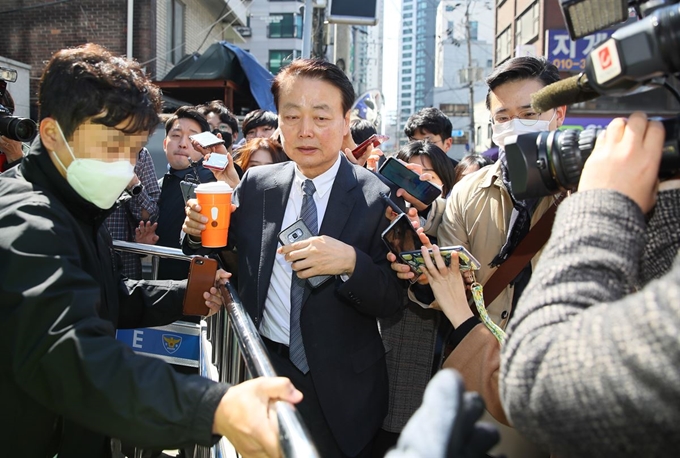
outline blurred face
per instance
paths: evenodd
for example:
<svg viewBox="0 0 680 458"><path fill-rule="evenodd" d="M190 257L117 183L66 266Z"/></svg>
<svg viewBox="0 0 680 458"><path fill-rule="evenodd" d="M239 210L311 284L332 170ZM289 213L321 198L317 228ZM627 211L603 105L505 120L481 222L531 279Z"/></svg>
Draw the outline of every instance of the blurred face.
<svg viewBox="0 0 680 458"><path fill-rule="evenodd" d="M200 125L192 119L188 118L179 118L173 125L166 136L163 145L169 165L176 170L182 170L190 167L189 158L193 161L198 161L203 158L202 154L194 149L189 136L197 134L202 132Z"/></svg>
<svg viewBox="0 0 680 458"><path fill-rule="evenodd" d="M248 140L255 138L270 138L276 128L267 125L263 125L250 130L248 132L244 137Z"/></svg>
<svg viewBox="0 0 680 458"><path fill-rule="evenodd" d="M480 168L478 164L473 164L468 166L467 166L463 172L462 171L461 178L462 178L479 170Z"/></svg>
<svg viewBox="0 0 680 458"><path fill-rule="evenodd" d="M90 119L77 127L68 143L71 147L74 157L81 159L92 159L106 162L127 161L135 166L139 151L148 141L148 132L132 134L127 134L120 130L127 126L128 120L124 121L114 127L110 127L94 123ZM55 142L52 149L58 156L66 169L74 161L61 135L57 133L55 137ZM66 176L64 171L61 167L57 167L62 176ZM59 131L55 122L55 132Z"/></svg>
<svg viewBox="0 0 680 458"><path fill-rule="evenodd" d="M329 169L337 159L343 142L343 138L349 131L349 113L343 113L341 92L337 87L324 81L301 77L293 77L282 85L279 100L279 124L283 148L290 159L297 163L298 167L307 178L314 178Z"/></svg>
<svg viewBox="0 0 680 458"><path fill-rule="evenodd" d="M409 163L416 164L420 166L415 169L420 174L425 173L429 173L433 177L431 181L442 187L443 183L436 173L432 167L432 163L428 155L422 155L415 155L410 158Z"/></svg>
<svg viewBox="0 0 680 458"><path fill-rule="evenodd" d="M273 163L272 155L268 150L264 149L257 150L251 155L249 163L249 168L262 165L271 164Z"/></svg>

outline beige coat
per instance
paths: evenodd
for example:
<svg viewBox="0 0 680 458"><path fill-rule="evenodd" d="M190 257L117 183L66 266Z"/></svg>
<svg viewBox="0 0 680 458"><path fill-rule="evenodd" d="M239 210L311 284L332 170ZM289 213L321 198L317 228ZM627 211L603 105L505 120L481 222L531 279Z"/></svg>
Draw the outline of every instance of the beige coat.
<svg viewBox="0 0 680 458"><path fill-rule="evenodd" d="M505 243L513 205L510 195L502 180L500 161L466 177L456 184L447 200L444 215L437 231L438 242L440 246L450 246L461 245L467 248L481 264L481 269L475 273L477 279L483 286L496 270L489 265ZM508 285L487 308L492 320L504 329L511 313L513 288ZM531 219L532 228L555 200L554 196L541 199ZM532 260L532 268L540 255L540 251Z"/></svg>

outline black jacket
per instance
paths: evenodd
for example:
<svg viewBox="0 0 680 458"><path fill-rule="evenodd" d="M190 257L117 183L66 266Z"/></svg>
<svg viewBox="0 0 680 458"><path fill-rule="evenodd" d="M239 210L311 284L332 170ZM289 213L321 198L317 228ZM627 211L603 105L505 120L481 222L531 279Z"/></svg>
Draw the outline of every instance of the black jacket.
<svg viewBox="0 0 680 458"><path fill-rule="evenodd" d="M115 328L152 326L170 323L180 317L185 282L155 282L122 280L113 261L110 237L102 223L107 214L80 197L58 172L38 139L21 165L0 176L0 348L0 393L4 425L0 430L0 446L5 456L52 457L58 452L60 458L76 456L98 457L108 455L108 436L120 438L126 443L143 447L174 447L197 443L209 445L217 438L211 434L214 412L227 387L197 376L177 374L169 365L157 359L135 355L130 348L114 339Z"/></svg>

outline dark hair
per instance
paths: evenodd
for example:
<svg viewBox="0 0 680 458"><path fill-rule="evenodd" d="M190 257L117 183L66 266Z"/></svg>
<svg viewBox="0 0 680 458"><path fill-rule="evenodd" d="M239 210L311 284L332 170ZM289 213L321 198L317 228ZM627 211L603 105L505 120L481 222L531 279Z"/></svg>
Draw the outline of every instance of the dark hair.
<svg viewBox="0 0 680 458"><path fill-rule="evenodd" d="M239 155L236 162L245 172L250 166L250 160L253 153L261 149L269 151L270 154L274 163L283 162L289 160L288 156L284 153L280 143L273 139L261 138L256 138L249 140L238 149Z"/></svg>
<svg viewBox="0 0 680 458"><path fill-rule="evenodd" d="M357 118L350 121L350 132L354 142L358 145L367 139L372 135L377 133L375 125L369 121L364 119Z"/></svg>
<svg viewBox="0 0 680 458"><path fill-rule="evenodd" d="M268 126L276 129L278 126L278 118L276 114L270 111L259 109L247 113L242 123L242 130L244 138L248 132L262 126Z"/></svg>
<svg viewBox="0 0 680 458"><path fill-rule="evenodd" d="M4 106L7 110L9 110L11 114L13 114L15 110L15 103L9 91L10 90L5 90L4 94L0 98L0 105Z"/></svg>
<svg viewBox="0 0 680 458"><path fill-rule="evenodd" d="M40 114L40 120L50 117L58 121L65 137L69 138L80 125L91 118L92 122L110 127L114 127L127 119L131 120L122 131L126 133L135 133L145 131L152 132L158 123L158 114L161 110L161 92L150 80L137 62L113 54L99 45L89 43L79 47L66 49L56 52L46 66L41 77L38 94Z"/></svg>
<svg viewBox="0 0 680 458"><path fill-rule="evenodd" d="M194 106L182 106L175 111L167 120L165 124L165 131L167 137L175 122L179 119L185 118L195 120L199 125L202 132L211 131L211 129L204 115Z"/></svg>
<svg viewBox="0 0 680 458"><path fill-rule="evenodd" d="M480 169L488 165L491 165L492 163L489 158L478 154L468 154L462 158L458 164L455 168L455 184L460 180L467 169L472 166L476 166Z"/></svg>
<svg viewBox="0 0 680 458"><path fill-rule="evenodd" d="M418 112L410 116L404 128L405 135L410 139L418 132L424 130L434 135L439 135L443 141L452 137L452 125L448 117L439 109L432 107L428 107L422 109Z"/></svg>
<svg viewBox="0 0 680 458"><path fill-rule="evenodd" d="M197 108L206 118L209 113L213 113L219 117L220 121L228 125L231 129L233 134L238 134L238 122L236 118L229 110L221 100L214 100L206 104L198 106Z"/></svg>
<svg viewBox="0 0 680 458"><path fill-rule="evenodd" d="M488 90L486 98L486 107L490 110L490 93L497 87L505 83L528 79L536 79L541 81L546 86L560 80L559 71L556 66L543 57L522 56L513 58L495 68L492 72L486 79Z"/></svg>
<svg viewBox="0 0 680 458"><path fill-rule="evenodd" d="M287 81L294 78L304 78L317 79L333 85L341 91L343 114L347 114L351 108L356 98L353 86L344 72L337 66L331 63L318 59L295 59L292 63L285 67L278 73L274 79L271 89L277 109L279 109L279 97L282 85Z"/></svg>
<svg viewBox="0 0 680 458"><path fill-rule="evenodd" d="M408 143L399 150L397 154L397 158L408 163L412 157L417 156L424 155L428 156L432 164L432 168L439 177L443 184L442 195L447 196L455 183L455 167L453 163L446 154L446 153L433 143L418 140Z"/></svg>

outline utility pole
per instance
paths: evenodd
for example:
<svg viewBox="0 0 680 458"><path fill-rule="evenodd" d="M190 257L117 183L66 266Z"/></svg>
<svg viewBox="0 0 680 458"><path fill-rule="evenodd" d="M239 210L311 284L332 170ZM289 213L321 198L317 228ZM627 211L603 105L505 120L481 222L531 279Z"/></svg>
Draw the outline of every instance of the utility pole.
<svg viewBox="0 0 680 458"><path fill-rule="evenodd" d="M466 40L467 48L468 66L467 73L469 89L469 106L470 126L469 128L470 134L468 142L470 150L469 152L474 152L475 144L474 100L474 91L475 77L472 65L471 38L471 31L469 11L472 0L466 0L465 20Z"/></svg>
<svg viewBox="0 0 680 458"><path fill-rule="evenodd" d="M303 32L302 53L302 58L310 58L311 54L312 44L313 13L313 0L306 0L304 7Z"/></svg>

